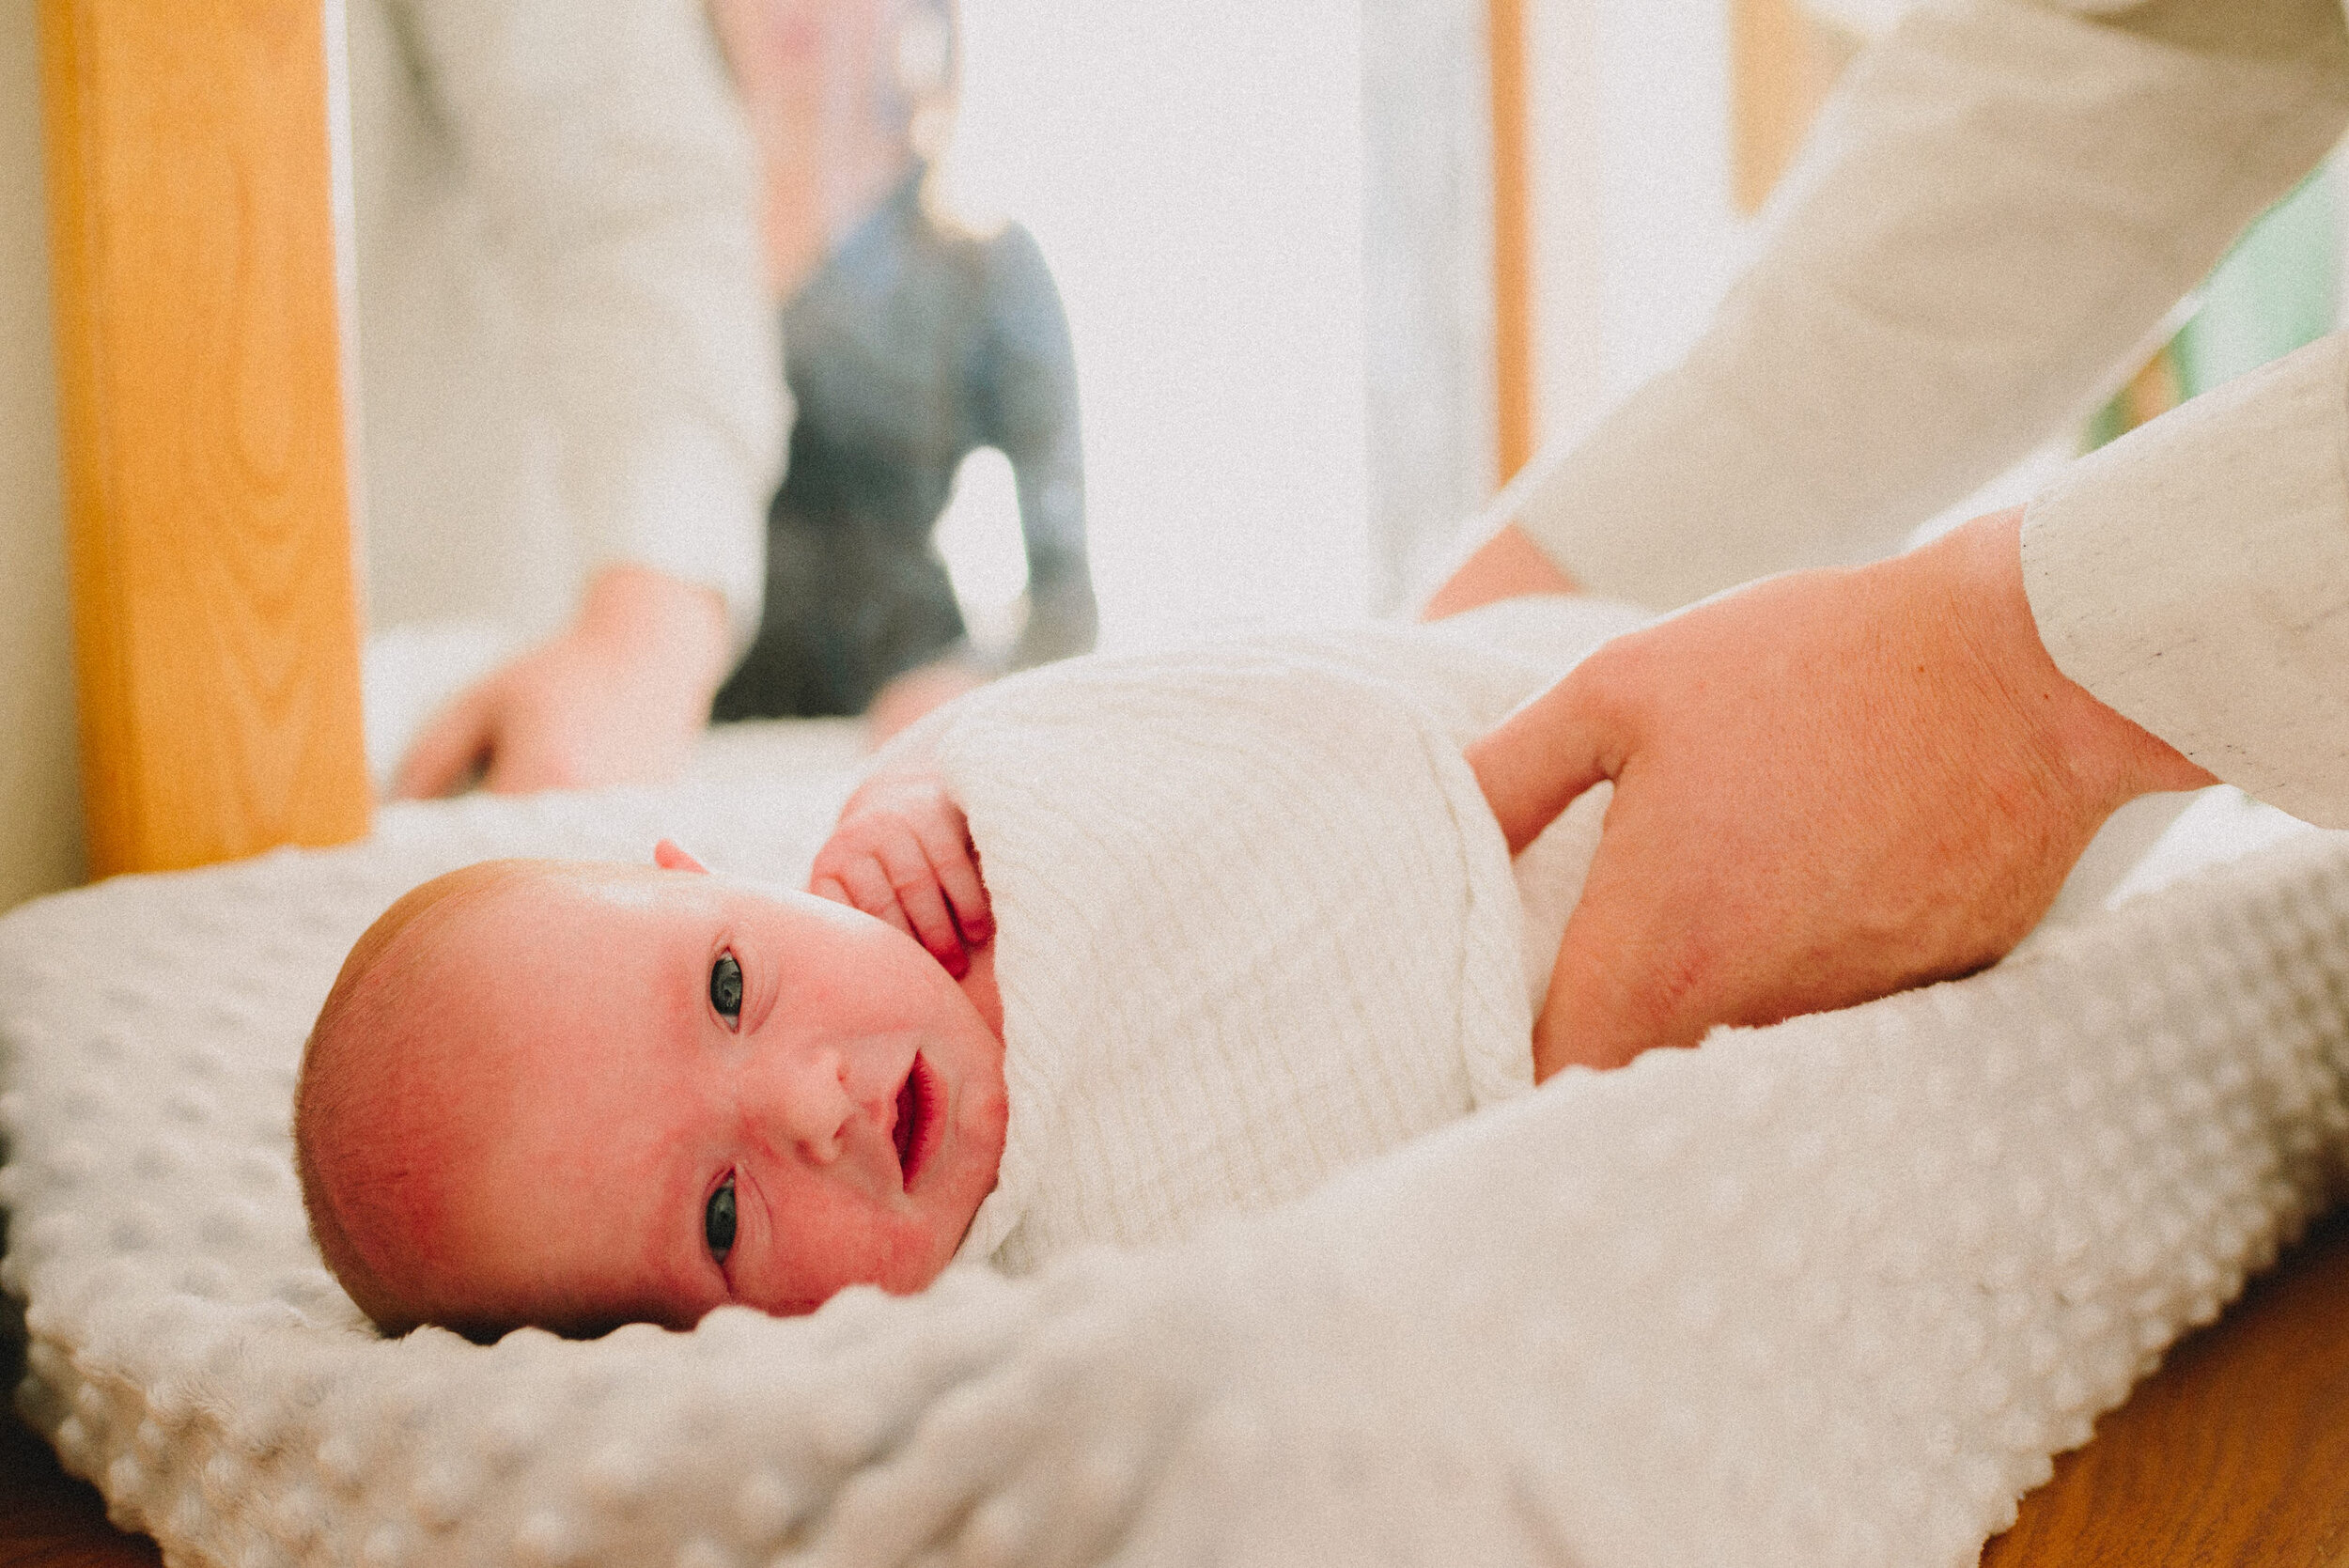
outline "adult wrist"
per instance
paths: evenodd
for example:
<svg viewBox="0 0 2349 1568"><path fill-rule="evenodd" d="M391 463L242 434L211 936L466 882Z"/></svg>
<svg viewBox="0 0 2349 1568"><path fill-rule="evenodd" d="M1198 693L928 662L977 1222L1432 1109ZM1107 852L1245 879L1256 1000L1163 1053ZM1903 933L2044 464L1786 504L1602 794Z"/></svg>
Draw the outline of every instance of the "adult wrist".
<svg viewBox="0 0 2349 1568"><path fill-rule="evenodd" d="M2029 736L2046 758L2069 781L2076 798L2100 820L2121 805L2146 793L2192 789L2218 781L2167 742L2106 704L2061 671L2044 644L2023 582L2021 542L2022 506L1975 519L1890 566L1919 574L1932 601L1927 613L1944 618L1956 646L2006 706L2018 733Z"/></svg>
<svg viewBox="0 0 2349 1568"><path fill-rule="evenodd" d="M583 595L574 630L631 666L661 670L705 700L714 694L727 673L730 653L726 604L716 589L684 581L638 563L617 563L598 570Z"/></svg>
<svg viewBox="0 0 2349 1568"><path fill-rule="evenodd" d="M1556 564L1521 526L1509 522L1478 546L1428 598L1417 616L1422 621L1436 621L1502 599L1539 594L1572 594L1583 591L1577 579Z"/></svg>

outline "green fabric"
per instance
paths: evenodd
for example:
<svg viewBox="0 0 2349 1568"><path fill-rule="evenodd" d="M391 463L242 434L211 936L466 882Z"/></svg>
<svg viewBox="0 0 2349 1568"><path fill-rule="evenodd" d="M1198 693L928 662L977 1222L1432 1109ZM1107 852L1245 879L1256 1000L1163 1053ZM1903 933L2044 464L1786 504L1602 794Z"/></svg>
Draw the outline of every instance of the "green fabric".
<svg viewBox="0 0 2349 1568"><path fill-rule="evenodd" d="M2252 224L2202 286L2198 311L2162 351L2170 359L2182 398L2190 398L2291 352L2333 330L2338 314L2341 240L2335 179L2330 163L2321 166L2295 190ZM2123 395L2115 396L2092 417L2083 434L2082 450L2092 450L2123 434L2137 423Z"/></svg>
<svg viewBox="0 0 2349 1568"><path fill-rule="evenodd" d="M2190 398L2291 352L2333 330L2336 317L2340 253L2334 182L2326 164L2254 224L2211 275L2201 308L2173 340L2183 393Z"/></svg>
<svg viewBox="0 0 2349 1568"><path fill-rule="evenodd" d="M2116 395L2091 416L2082 433L2080 447L2082 453L2092 452L2125 434L2131 427L2123 395Z"/></svg>

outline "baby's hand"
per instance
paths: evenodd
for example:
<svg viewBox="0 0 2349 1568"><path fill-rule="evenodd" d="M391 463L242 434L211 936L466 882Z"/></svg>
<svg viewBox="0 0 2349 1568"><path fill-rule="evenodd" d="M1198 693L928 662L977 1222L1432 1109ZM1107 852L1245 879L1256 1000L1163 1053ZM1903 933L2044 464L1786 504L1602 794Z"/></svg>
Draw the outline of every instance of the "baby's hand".
<svg viewBox="0 0 2349 1568"><path fill-rule="evenodd" d="M863 784L848 800L831 837L815 859L808 891L888 921L918 940L957 980L968 972L971 953L985 945L994 935L988 901L963 811L949 794L943 781L926 767L885 768Z"/></svg>

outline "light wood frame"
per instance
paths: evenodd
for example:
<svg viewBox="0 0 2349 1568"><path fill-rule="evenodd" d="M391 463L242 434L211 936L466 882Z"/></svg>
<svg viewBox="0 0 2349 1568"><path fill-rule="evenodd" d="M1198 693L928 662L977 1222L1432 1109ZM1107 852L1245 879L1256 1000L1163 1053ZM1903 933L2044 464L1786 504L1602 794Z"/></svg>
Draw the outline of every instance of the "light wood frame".
<svg viewBox="0 0 2349 1568"><path fill-rule="evenodd" d="M1486 32L1490 89L1495 390L1498 482L1505 486L1533 456L1538 439L1536 387L1530 107L1528 97L1527 21L1524 0L1487 0Z"/></svg>
<svg viewBox="0 0 2349 1568"><path fill-rule="evenodd" d="M370 816L360 716L359 645L340 381L324 17L319 0L43 0L40 14L57 358L88 853L94 875L199 865L288 844L331 845L365 835Z"/></svg>

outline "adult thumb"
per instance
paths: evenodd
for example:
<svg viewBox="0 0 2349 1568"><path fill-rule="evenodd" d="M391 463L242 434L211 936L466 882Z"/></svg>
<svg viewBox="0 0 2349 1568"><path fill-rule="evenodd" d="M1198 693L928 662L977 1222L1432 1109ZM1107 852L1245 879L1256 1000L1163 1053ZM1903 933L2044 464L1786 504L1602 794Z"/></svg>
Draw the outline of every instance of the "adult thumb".
<svg viewBox="0 0 2349 1568"><path fill-rule="evenodd" d="M1465 754L1514 856L1523 850L1563 811L1588 789L1614 775L1622 751L1608 726L1585 698L1585 687L1572 673L1519 707L1493 730L1468 747Z"/></svg>
<svg viewBox="0 0 2349 1568"><path fill-rule="evenodd" d="M1668 878L1661 878L1625 819L1640 811L1639 790L1619 782L1589 871L1551 966L1547 998L1532 1034L1536 1082L1571 1064L1604 1069L1622 1065L1652 1046L1695 1044L1681 1020L1695 976L1683 945L1688 933L1674 923Z"/></svg>

